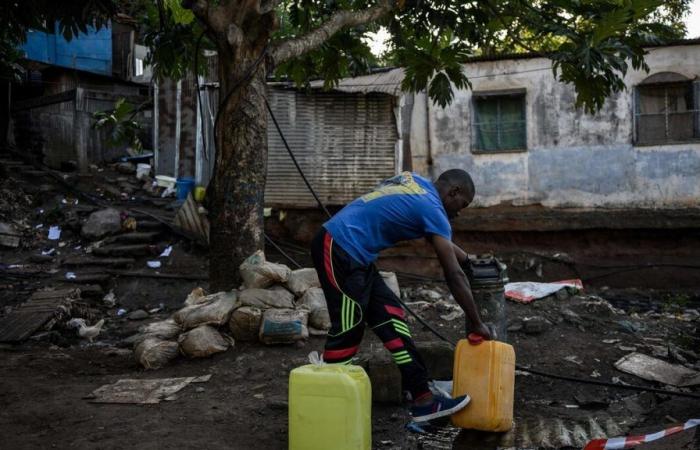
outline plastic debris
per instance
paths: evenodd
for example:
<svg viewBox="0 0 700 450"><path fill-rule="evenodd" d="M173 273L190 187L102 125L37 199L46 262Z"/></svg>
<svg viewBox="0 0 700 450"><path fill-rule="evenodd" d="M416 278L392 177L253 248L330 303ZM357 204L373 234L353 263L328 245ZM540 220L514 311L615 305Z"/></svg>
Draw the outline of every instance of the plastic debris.
<svg viewBox="0 0 700 450"><path fill-rule="evenodd" d="M517 282L505 284L505 295L507 299L522 303L529 303L535 300L543 298L556 293L564 288L574 293L580 292L583 288L581 280L577 279L549 283L527 282Z"/></svg>
<svg viewBox="0 0 700 450"><path fill-rule="evenodd" d="M667 436L681 432L700 425L700 419L691 419L683 424L653 433L638 436L618 437L607 439L596 439L589 442L584 448L584 450L614 450L630 448L646 443L667 437Z"/></svg>
<svg viewBox="0 0 700 450"><path fill-rule="evenodd" d="M76 279L77 277L75 273L73 272L68 272L65 274L65 278L69 280Z"/></svg>
<svg viewBox="0 0 700 450"><path fill-rule="evenodd" d="M147 266L150 268L156 269L161 267L161 262L159 261L147 261Z"/></svg>
<svg viewBox="0 0 700 450"><path fill-rule="evenodd" d="M172 252L172 247L171 245L167 247L163 250L163 252L158 256L161 257L169 257Z"/></svg>
<svg viewBox="0 0 700 450"><path fill-rule="evenodd" d="M51 226L49 229L48 235L48 239L51 240L59 240L61 235L61 228L58 226Z"/></svg>
<svg viewBox="0 0 700 450"><path fill-rule="evenodd" d="M116 303L116 297L113 291L111 289L108 294L106 294L103 298L103 302L106 306L110 307L114 307Z"/></svg>

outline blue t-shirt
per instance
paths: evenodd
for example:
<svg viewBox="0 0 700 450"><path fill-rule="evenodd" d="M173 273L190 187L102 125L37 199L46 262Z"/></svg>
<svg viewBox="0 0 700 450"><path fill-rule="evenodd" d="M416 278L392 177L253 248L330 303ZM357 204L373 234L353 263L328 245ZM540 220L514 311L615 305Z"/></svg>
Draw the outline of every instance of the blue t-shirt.
<svg viewBox="0 0 700 450"><path fill-rule="evenodd" d="M349 204L323 225L335 241L339 245L352 257L364 265L368 265L376 259L380 251L393 246L400 241L411 240L435 234L451 240L451 228L448 218L437 191L430 181L416 174L405 172L383 182L373 191L355 200Z"/></svg>

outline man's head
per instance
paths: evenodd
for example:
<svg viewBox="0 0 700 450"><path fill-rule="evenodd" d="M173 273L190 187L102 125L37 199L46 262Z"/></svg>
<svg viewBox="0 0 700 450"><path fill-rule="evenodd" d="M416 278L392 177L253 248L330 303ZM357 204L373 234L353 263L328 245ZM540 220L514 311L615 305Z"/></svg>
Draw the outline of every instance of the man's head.
<svg viewBox="0 0 700 450"><path fill-rule="evenodd" d="M443 205L450 219L458 216L460 211L468 206L473 200L475 193L475 188L471 177L466 171L459 169L453 169L445 171L441 174L435 183L436 188L440 196Z"/></svg>

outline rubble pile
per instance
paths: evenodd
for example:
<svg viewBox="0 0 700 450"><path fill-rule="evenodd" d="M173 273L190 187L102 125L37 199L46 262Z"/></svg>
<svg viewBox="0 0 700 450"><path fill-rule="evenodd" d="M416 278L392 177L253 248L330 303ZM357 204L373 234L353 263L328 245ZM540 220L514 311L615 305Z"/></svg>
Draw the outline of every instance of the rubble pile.
<svg viewBox="0 0 700 450"><path fill-rule="evenodd" d="M6 281L2 285L3 308L0 312L0 332L39 322L44 310L34 313L36 317L17 323L16 317L30 315L27 305L33 292L62 292L71 287L79 290L80 302L73 301L70 314L52 323L51 329L42 328L36 337L66 346L78 339L86 343L103 337L92 336L92 328L104 318L104 329L119 333L115 322L148 318L163 307L137 300L130 303L141 303L141 309L127 310L114 293L120 281L136 278L156 278L164 274L174 280L178 272L170 268L172 246L182 247L168 225L173 215L170 206L177 206L173 199L161 197L168 187L153 186L157 183L146 173L137 178L133 163L124 163L103 167L91 166L93 177L79 177L74 173L59 172L47 168L39 170L34 166L15 159L2 159L0 166L9 175L0 177L0 249L2 260L0 271ZM37 330L26 328L10 334L25 340ZM84 323L73 322L69 326L70 319L82 319Z"/></svg>

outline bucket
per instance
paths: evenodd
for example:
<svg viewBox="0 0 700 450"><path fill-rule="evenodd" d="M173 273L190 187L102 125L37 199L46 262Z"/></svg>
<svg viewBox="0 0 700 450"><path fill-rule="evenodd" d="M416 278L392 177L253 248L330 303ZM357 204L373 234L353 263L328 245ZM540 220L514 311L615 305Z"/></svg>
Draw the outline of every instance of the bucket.
<svg viewBox="0 0 700 450"><path fill-rule="evenodd" d="M185 200L190 192L194 189L195 183L194 179L190 177L183 177L177 179L176 184L177 200Z"/></svg>
<svg viewBox="0 0 700 450"><path fill-rule="evenodd" d="M205 198L206 190L205 188L201 186L197 186L194 191L194 197L196 201L201 203L204 199Z"/></svg>
<svg viewBox="0 0 700 450"><path fill-rule="evenodd" d="M138 163L136 169L136 177L137 179L141 179L148 176L150 174L151 166L150 164L140 163Z"/></svg>

